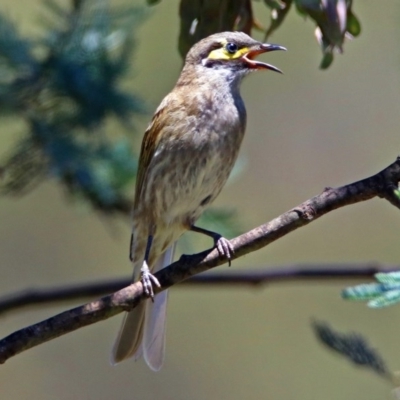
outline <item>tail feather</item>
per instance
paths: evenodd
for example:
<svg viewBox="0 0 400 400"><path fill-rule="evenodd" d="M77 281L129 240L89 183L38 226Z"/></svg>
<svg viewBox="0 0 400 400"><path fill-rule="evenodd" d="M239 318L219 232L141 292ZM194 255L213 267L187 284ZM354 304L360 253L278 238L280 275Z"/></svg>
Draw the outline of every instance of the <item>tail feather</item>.
<svg viewBox="0 0 400 400"><path fill-rule="evenodd" d="M126 315L111 354L111 363L114 365L128 358L134 356L135 360L139 358L143 355L146 362L152 370L157 371L161 368L163 362L165 350L165 329L166 325L167 291L164 291L155 296L154 303L149 301L145 302L141 302L138 306ZM157 261L152 269L152 274L168 265L172 262L175 247L175 243L165 251Z"/></svg>
<svg viewBox="0 0 400 400"><path fill-rule="evenodd" d="M168 295L167 291L164 291L155 296L154 303L148 301L146 305L146 311L142 346L143 356L147 364L152 370L157 371L161 369L163 363L165 351L166 314L167 308L167 301Z"/></svg>
<svg viewBox="0 0 400 400"><path fill-rule="evenodd" d="M137 351L142 341L143 335L143 330L145 319L145 314L146 306L144 302L141 302L135 309L125 315L123 322L112 350L111 359L111 363L115 365L124 360L134 355Z"/></svg>
<svg viewBox="0 0 400 400"><path fill-rule="evenodd" d="M157 371L161 369L163 363L165 351L166 314L167 310L168 293L166 290L156 295L153 304L153 302L148 301L146 305L146 311L143 342L143 353L145 361L152 370ZM154 272L156 272L172 263L175 247L175 243L164 252L155 265Z"/></svg>

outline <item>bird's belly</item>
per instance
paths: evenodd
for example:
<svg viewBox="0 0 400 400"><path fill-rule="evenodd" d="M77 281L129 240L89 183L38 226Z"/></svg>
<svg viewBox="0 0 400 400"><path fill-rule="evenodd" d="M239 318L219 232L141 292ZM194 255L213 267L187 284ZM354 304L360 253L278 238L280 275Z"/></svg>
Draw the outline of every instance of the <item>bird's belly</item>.
<svg viewBox="0 0 400 400"><path fill-rule="evenodd" d="M212 203L221 191L227 180L237 157L244 132L244 126L241 122L237 108L233 107L230 114L231 118L229 121L222 119L216 111L202 115L209 118L208 124L200 123L197 118L186 118L184 127L175 127L175 129L186 132L177 139L176 135L165 136L159 144L148 169L153 172L147 175L141 195L142 199L141 205L145 207L153 222L158 228L161 224L168 229L176 229L180 227L185 230L198 219L206 207ZM208 126L206 130L203 125Z"/></svg>
<svg viewBox="0 0 400 400"><path fill-rule="evenodd" d="M162 193L162 202L169 205L168 209L163 209L163 214L162 218L166 224L182 223L189 225L195 222L200 216L205 208L211 204L220 192L226 182L232 167L231 163L227 163L220 157L205 157L203 160L200 155L197 160L191 160L176 173L175 187L172 181L171 186L174 190Z"/></svg>

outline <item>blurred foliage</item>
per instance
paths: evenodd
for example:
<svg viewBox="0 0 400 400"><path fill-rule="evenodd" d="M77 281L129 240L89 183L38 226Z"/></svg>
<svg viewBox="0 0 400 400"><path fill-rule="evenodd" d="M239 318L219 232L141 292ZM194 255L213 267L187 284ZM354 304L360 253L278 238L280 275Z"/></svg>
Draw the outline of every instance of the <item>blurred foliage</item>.
<svg viewBox="0 0 400 400"><path fill-rule="evenodd" d="M361 25L357 18L352 11L352 0L295 0L297 10L306 17L309 17L314 20L317 26L315 31L315 35L322 49L323 57L320 66L321 70L329 67L333 61L335 51L342 53L345 38L350 38L358 36L361 31Z"/></svg>
<svg viewBox="0 0 400 400"><path fill-rule="evenodd" d="M262 0L270 12L270 22L267 28L263 27L254 14L251 0L180 0L180 34L178 47L183 58L193 44L205 37L217 32L237 30L251 34L252 29L265 31L265 41L269 38L272 33L282 25L293 3L296 5L297 12L302 16L311 18L316 24L315 36L322 49L323 57L320 65L320 69L326 69L331 65L335 52L342 53L344 41L360 34L361 26L359 21L352 11L352 0ZM160 1L148 0L148 4L155 4Z"/></svg>
<svg viewBox="0 0 400 400"><path fill-rule="evenodd" d="M251 0L181 0L180 5L180 33L178 45L180 54L184 57L193 44L205 37L217 32L237 30L250 34L254 21Z"/></svg>
<svg viewBox="0 0 400 400"><path fill-rule="evenodd" d="M345 358L358 366L362 366L371 370L377 374L391 380L392 379L392 375L383 359L378 352L370 347L364 337L359 334L354 333L344 334L333 330L327 323L316 321L314 321L312 325L315 333L320 342L322 343L330 349L336 352Z"/></svg>
<svg viewBox="0 0 400 400"><path fill-rule="evenodd" d="M395 271L397 272L378 273L374 275L378 283L362 284L347 288L342 291L342 296L344 299L358 301L368 301L367 305L372 308L380 308L396 304L400 302L400 271Z"/></svg>
<svg viewBox="0 0 400 400"><path fill-rule="evenodd" d="M120 89L118 84L131 67L134 46L133 33L144 13L142 9L125 7L120 9L110 8L107 1L86 0L73 2L72 10L64 9L54 2L48 1L45 8L50 14L51 23L43 39L35 41L21 37L15 25L0 14L0 113L14 114L26 122L27 132L1 164L1 192L10 195L19 195L25 193L46 178L55 177L62 183L68 194L85 199L95 208L105 212L118 212L129 213L131 201L125 198L125 189L131 191L137 166L137 156L131 152L131 142L124 134L120 138L105 134L104 127L107 118L111 117L120 121L122 126L131 127L130 117L144 112L143 104L137 97Z"/></svg>

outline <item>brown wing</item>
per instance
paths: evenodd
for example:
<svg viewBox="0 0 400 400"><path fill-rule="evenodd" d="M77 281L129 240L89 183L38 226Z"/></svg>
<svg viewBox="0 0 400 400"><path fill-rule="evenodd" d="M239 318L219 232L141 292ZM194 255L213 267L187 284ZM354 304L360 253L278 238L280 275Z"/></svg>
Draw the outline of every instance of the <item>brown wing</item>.
<svg viewBox="0 0 400 400"><path fill-rule="evenodd" d="M145 133L143 138L139 160L139 165L136 182L136 187L134 203L135 208L138 206L148 170L150 164L155 152L163 130L168 121L168 112L166 111L167 105L171 103L168 95L160 105L153 117L153 118Z"/></svg>

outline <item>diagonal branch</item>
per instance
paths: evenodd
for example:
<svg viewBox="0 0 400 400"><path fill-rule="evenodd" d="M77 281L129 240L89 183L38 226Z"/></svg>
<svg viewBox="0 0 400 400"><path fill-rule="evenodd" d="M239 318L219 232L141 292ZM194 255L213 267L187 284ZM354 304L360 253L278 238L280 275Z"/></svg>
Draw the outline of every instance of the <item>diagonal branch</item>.
<svg viewBox="0 0 400 400"><path fill-rule="evenodd" d="M230 241L235 249L234 259L264 247L298 228L306 225L327 213L338 208L377 197L385 198L400 209L400 203L398 195L398 183L400 179L400 157L395 162L379 173L369 178L338 188L327 188L320 194L310 199L275 219L248 232ZM136 307L144 299L142 283L137 282L112 294L82 306L66 311L51 318L15 332L0 341L0 364L4 362L11 357L35 346L85 326L95 323ZM190 256L182 256L180 260L155 274L164 290L193 276L222 264L227 261L218 255L216 248Z"/></svg>

